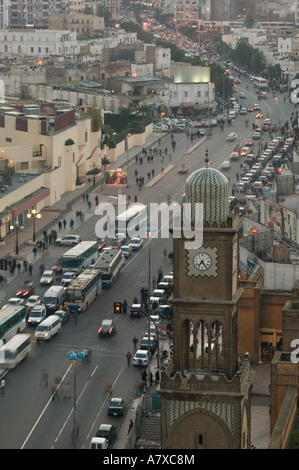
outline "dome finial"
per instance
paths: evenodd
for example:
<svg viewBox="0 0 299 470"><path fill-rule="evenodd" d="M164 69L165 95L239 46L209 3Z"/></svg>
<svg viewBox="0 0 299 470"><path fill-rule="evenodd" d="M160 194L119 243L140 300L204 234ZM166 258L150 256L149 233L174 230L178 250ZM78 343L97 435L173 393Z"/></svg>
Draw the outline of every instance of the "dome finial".
<svg viewBox="0 0 299 470"><path fill-rule="evenodd" d="M209 163L208 152L208 148L206 148L206 154L204 155L206 155L205 159L206 167L207 169L209 167Z"/></svg>

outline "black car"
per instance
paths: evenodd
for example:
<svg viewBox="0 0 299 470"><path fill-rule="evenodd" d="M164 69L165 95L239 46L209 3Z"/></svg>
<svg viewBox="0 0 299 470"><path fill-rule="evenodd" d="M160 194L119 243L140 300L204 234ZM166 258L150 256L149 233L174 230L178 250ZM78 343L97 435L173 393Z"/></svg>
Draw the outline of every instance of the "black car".
<svg viewBox="0 0 299 470"><path fill-rule="evenodd" d="M173 312L172 307L169 305L159 305L154 311L155 314L160 316L162 318L172 318Z"/></svg>
<svg viewBox="0 0 299 470"><path fill-rule="evenodd" d="M105 438L109 441L109 445L113 444L112 443L115 439L117 435L117 431L116 427L110 424L101 424L98 429L97 434L96 432L96 437L101 437Z"/></svg>
<svg viewBox="0 0 299 470"><path fill-rule="evenodd" d="M60 318L61 322L61 323L65 323L69 318L69 312L65 310L57 310L59 311L55 311L54 315L58 316Z"/></svg>
<svg viewBox="0 0 299 470"><path fill-rule="evenodd" d="M143 308L142 308L141 304L133 304L130 308L129 312L130 318L141 318L143 316L144 312Z"/></svg>
<svg viewBox="0 0 299 470"><path fill-rule="evenodd" d="M146 336L142 339L139 349L142 350L148 350L148 346L150 346L150 351L151 355L153 355L157 348L157 342L154 337L150 337ZM150 340L150 345L149 343Z"/></svg>
<svg viewBox="0 0 299 470"><path fill-rule="evenodd" d="M116 416L123 416L125 409L125 401L121 398L111 398L109 402L108 411L108 417L109 415Z"/></svg>

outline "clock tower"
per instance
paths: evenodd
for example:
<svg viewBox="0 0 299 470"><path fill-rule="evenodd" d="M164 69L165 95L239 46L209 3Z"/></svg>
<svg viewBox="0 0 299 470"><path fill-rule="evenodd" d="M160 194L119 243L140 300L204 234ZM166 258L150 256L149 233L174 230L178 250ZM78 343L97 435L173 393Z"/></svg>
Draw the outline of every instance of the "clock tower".
<svg viewBox="0 0 299 470"><path fill-rule="evenodd" d="M182 229L180 236L173 239L173 249L174 287L171 302L173 306L173 358L161 375L160 387L162 420L162 449L225 449L250 448L250 393L253 376L250 365L249 357L239 358L237 349L238 319L238 302L242 292L239 286L238 277L239 233L241 225L238 209L233 212L229 211L228 180L222 173L211 167L206 158L206 166L196 171L189 176L185 184L185 202L191 206L191 223L194 230L197 203L202 203L203 223L203 234L201 246L193 246L185 236Z"/></svg>

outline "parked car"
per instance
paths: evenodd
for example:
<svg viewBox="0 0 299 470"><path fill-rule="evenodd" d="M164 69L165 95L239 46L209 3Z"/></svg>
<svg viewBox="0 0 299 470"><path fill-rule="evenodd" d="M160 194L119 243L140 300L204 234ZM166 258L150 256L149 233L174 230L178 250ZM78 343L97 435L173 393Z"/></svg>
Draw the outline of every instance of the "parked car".
<svg viewBox="0 0 299 470"><path fill-rule="evenodd" d="M66 236L59 238L56 239L55 244L58 246L63 246L61 245L70 246L74 246L79 243L81 242L81 237L78 235L66 235Z"/></svg>
<svg viewBox="0 0 299 470"><path fill-rule="evenodd" d="M45 270L42 275L40 279L40 284L43 285L51 285L53 282L55 278L55 272L52 270Z"/></svg>
<svg viewBox="0 0 299 470"><path fill-rule="evenodd" d="M143 239L138 237L131 239L128 245L133 249L131 250L138 250L142 247L143 243Z"/></svg>
<svg viewBox="0 0 299 470"><path fill-rule="evenodd" d="M148 347L150 347L150 351L151 355L153 355L157 348L157 342L155 338L156 337L152 337L144 336L140 344L140 350L144 350L148 351Z"/></svg>
<svg viewBox="0 0 299 470"><path fill-rule="evenodd" d="M16 294L16 296L24 297L29 296L32 294L33 294L35 287L34 283L31 281L24 281L23 285L19 288Z"/></svg>
<svg viewBox="0 0 299 470"><path fill-rule="evenodd" d="M115 331L115 325L113 320L111 319L104 319L98 331L98 334L101 336L111 336Z"/></svg>
<svg viewBox="0 0 299 470"><path fill-rule="evenodd" d="M117 430L115 426L111 424L101 424L98 429L97 434L96 432L96 437L100 437L105 438L108 440L110 446L116 438L117 434Z"/></svg>
<svg viewBox="0 0 299 470"><path fill-rule="evenodd" d="M147 366L148 364L148 351L146 350L137 350L134 356L132 361L133 365L142 366Z"/></svg>
<svg viewBox="0 0 299 470"><path fill-rule="evenodd" d="M121 398L111 398L109 402L108 409L108 417L109 415L116 416L123 416L125 409L125 401Z"/></svg>
<svg viewBox="0 0 299 470"><path fill-rule="evenodd" d="M162 318L171 318L173 314L173 310L171 306L169 305L159 305L154 311L155 314L160 316Z"/></svg>

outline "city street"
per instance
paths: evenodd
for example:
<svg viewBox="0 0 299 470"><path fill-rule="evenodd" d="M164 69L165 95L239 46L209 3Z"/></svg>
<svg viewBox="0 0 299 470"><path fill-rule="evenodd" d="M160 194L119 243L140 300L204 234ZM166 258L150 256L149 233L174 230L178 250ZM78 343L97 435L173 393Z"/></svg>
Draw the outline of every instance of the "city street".
<svg viewBox="0 0 299 470"><path fill-rule="evenodd" d="M27 449L68 449L74 447L73 435L74 419L73 411L74 397L74 364L66 357L69 351L79 352L85 347L92 348L92 363L84 363L80 360L76 361L76 387L77 407L76 420L78 427L77 448L87 448L99 425L108 422L114 424L118 429L126 418L108 417L107 412L109 396L103 392L106 378L113 381L113 396L122 397L126 402L127 410L133 398L142 394L136 385L140 378L140 369L126 363L126 353L133 350L132 340L135 334L140 340L146 327L146 318L132 320L126 315L113 315L113 302L126 299L129 305L135 296L139 297L143 281L148 286L148 271L149 253L147 240L144 240L142 249L134 253L127 261L116 284L109 290L103 291L80 317L77 324L70 318L62 327L62 331L48 343L34 343L32 352L27 359L6 376L6 393L0 400L1 423L0 440L2 449L22 448ZM238 132L240 145L252 136L252 126L256 112L235 118L233 126L225 126L223 131L218 127L212 129L212 135L196 148L199 139L194 139L192 143L185 133L175 134L176 150L172 151L170 134L163 135L162 144L156 148L169 149L162 163L159 156L152 162L136 163L133 157L128 168L130 189L126 190L133 202L136 194L138 202L145 203L167 201L169 197L180 204L183 193L186 177L196 169L202 167L207 153L213 167L218 168L234 149L235 143L225 141L227 136L232 131ZM156 276L160 266L165 274L172 270L172 265L163 258L163 250L172 251L172 239L153 238L151 244L151 274ZM283 101L283 95L279 96L279 106L270 92L269 98L260 103L265 118L270 117L285 122L295 110L295 105ZM50 246L49 253L35 261L32 278L36 285L36 294L43 295L46 288L39 285L39 265L52 266L67 248ZM95 227L98 217L86 209L82 201L81 208L86 213L85 224L76 223L73 232L80 235L83 240L95 240ZM99 338L97 332L103 318L113 318L116 322L116 334L110 338ZM154 169L157 176L163 166L165 173L155 184L139 189L135 181L135 171L148 182L147 174ZM238 87L238 92L243 91L247 96L242 104L253 104L258 101L251 82L245 78ZM17 288L29 275L25 272L13 278L8 285L5 299L15 296ZM224 173L230 178L230 185L237 181L241 160L232 163L231 168ZM106 199L117 196L117 190L109 189L96 189L91 195L93 206L95 194L101 199L101 194L105 194ZM59 399L51 400L51 386L59 382ZM185 163L189 171L184 175L178 174L179 166ZM44 369L48 372L48 386L41 382ZM67 218L75 217L76 206ZM267 132L262 140L270 140ZM249 127L245 126L245 119L249 119ZM34 332L27 326L26 331Z"/></svg>

